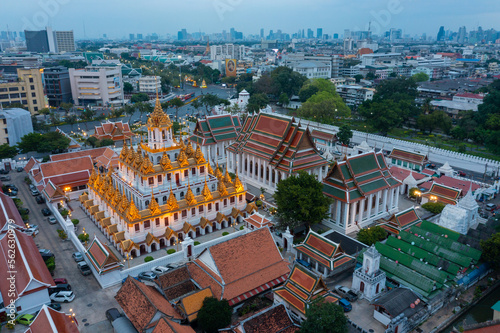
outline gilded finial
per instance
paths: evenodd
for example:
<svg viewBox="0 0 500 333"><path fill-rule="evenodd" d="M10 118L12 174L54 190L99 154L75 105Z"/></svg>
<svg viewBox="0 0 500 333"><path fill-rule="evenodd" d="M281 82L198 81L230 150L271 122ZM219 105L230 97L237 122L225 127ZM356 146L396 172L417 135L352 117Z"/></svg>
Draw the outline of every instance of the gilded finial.
<svg viewBox="0 0 500 333"><path fill-rule="evenodd" d="M181 150L177 158L177 160L182 168L186 166L190 164L189 163L188 159L184 150Z"/></svg>
<svg viewBox="0 0 500 333"><path fill-rule="evenodd" d="M125 194L124 195L123 193L122 198L119 208L118 206L118 210L120 213L124 213L127 209L129 206L129 202Z"/></svg>
<svg viewBox="0 0 500 333"><path fill-rule="evenodd" d="M155 172L154 167L150 159L147 156L145 157L140 170L143 174L148 174L153 173Z"/></svg>
<svg viewBox="0 0 500 333"><path fill-rule="evenodd" d="M162 157L160 161L160 165L164 171L165 171L172 168L172 165L170 159L167 154L168 153L164 152L163 153Z"/></svg>
<svg viewBox="0 0 500 333"><path fill-rule="evenodd" d="M212 193L208 187L207 181L205 176L205 181L204 186L202 191L202 195L204 196L205 201L208 201L213 199Z"/></svg>
<svg viewBox="0 0 500 333"><path fill-rule="evenodd" d="M127 217L129 220L130 221L136 220L141 218L141 217L132 197L130 204L130 205L127 211Z"/></svg>
<svg viewBox="0 0 500 333"><path fill-rule="evenodd" d="M199 145L198 144L196 150L194 154L194 158L196 159L197 164L202 164L206 162L206 161Z"/></svg>
<svg viewBox="0 0 500 333"><path fill-rule="evenodd" d="M196 198L195 197L193 193L189 184L188 183L188 188L187 192L185 196L185 199L189 206L193 206L197 204Z"/></svg>
<svg viewBox="0 0 500 333"><path fill-rule="evenodd" d="M153 191L152 189L151 197L151 201L149 205L149 209L151 213L152 216L161 214L161 210L158 203L154 197Z"/></svg>
<svg viewBox="0 0 500 333"><path fill-rule="evenodd" d="M220 179L218 183L218 190L221 197L228 195L228 192L223 179Z"/></svg>
<svg viewBox="0 0 500 333"><path fill-rule="evenodd" d="M167 201L167 206L169 210L171 210L178 209L179 207L177 201L173 192L171 188L170 192L169 197Z"/></svg>

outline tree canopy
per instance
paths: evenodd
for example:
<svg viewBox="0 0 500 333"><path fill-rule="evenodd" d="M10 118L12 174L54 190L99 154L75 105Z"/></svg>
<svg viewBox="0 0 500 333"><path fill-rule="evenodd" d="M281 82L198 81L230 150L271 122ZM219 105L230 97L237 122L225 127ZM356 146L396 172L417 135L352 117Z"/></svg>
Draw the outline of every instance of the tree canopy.
<svg viewBox="0 0 500 333"><path fill-rule="evenodd" d="M16 146L10 146L10 145L6 143L1 145L0 146L0 159L12 158L16 156L18 154L18 150Z"/></svg>
<svg viewBox="0 0 500 333"><path fill-rule="evenodd" d="M227 326L231 323L232 309L229 303L226 299L219 300L214 297L206 297L203 302L202 306L198 313L197 318L198 324L202 330L208 333L214 333L218 332L218 330Z"/></svg>
<svg viewBox="0 0 500 333"><path fill-rule="evenodd" d="M496 269L500 268L500 233L494 233L489 239L480 241L480 245L482 250L482 255L481 259L485 261L489 262L494 266L492 267Z"/></svg>
<svg viewBox="0 0 500 333"><path fill-rule="evenodd" d="M143 93L140 93L132 95L131 100L130 100L132 103L145 102L149 101L149 98L147 94Z"/></svg>
<svg viewBox="0 0 500 333"><path fill-rule="evenodd" d="M250 112L259 112L259 111L267 106L269 102L269 98L265 94L261 93L257 93L250 96L247 106L247 111Z"/></svg>
<svg viewBox="0 0 500 333"><path fill-rule="evenodd" d="M292 175L285 179L278 182L277 189L274 196L278 209L277 215L280 218L279 229L286 229L286 227L293 229L305 223L310 226L318 223L327 217L329 206L331 201L328 197L324 196L322 191L323 185L313 176L303 171L299 171L298 175Z"/></svg>
<svg viewBox="0 0 500 333"><path fill-rule="evenodd" d="M43 134L33 132L23 136L18 144L18 148L22 153L26 153L34 151L43 153L44 152L62 151L66 150L69 146L71 140L62 134L58 132L50 132Z"/></svg>
<svg viewBox="0 0 500 333"><path fill-rule="evenodd" d="M425 74L427 73L420 72L413 75L412 76L415 82L424 82L429 80L429 75Z"/></svg>
<svg viewBox="0 0 500 333"><path fill-rule="evenodd" d="M373 245L374 244L379 241L381 241L387 238L387 232L382 228L378 226L373 227L361 229L357 235L357 240L369 246Z"/></svg>
<svg viewBox="0 0 500 333"><path fill-rule="evenodd" d="M336 304L323 301L312 303L306 310L306 320L302 322L300 333L348 333L347 319L341 306Z"/></svg>
<svg viewBox="0 0 500 333"><path fill-rule="evenodd" d="M344 144L345 145L349 145L351 139L353 135L353 133L349 125L342 125L336 135L340 143Z"/></svg>

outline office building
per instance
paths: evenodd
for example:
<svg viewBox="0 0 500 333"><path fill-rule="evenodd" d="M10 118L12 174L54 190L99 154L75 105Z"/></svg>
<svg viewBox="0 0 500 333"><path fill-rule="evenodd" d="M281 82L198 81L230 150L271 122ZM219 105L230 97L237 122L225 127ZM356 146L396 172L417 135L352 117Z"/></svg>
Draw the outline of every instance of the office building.
<svg viewBox="0 0 500 333"><path fill-rule="evenodd" d="M339 34L338 33L334 33L333 35L333 39L339 39Z"/></svg>
<svg viewBox="0 0 500 333"><path fill-rule="evenodd" d="M221 45L210 45L210 54L211 60L218 60L233 59L240 60L244 58L246 53L245 50L245 45L226 44Z"/></svg>
<svg viewBox="0 0 500 333"><path fill-rule="evenodd" d="M17 68L18 80L11 82L0 83L0 104L3 108L13 103L18 103L28 108L29 111L34 114L46 106L42 77L43 69Z"/></svg>
<svg viewBox="0 0 500 333"><path fill-rule="evenodd" d="M59 107L61 103L67 103L71 102L72 98L70 81L69 76L69 72L67 68L63 66L58 66L54 67L49 67L44 70L44 77L45 93L48 100L49 106L54 107Z"/></svg>
<svg viewBox="0 0 500 333"><path fill-rule="evenodd" d="M74 36L73 31L53 31L49 26L45 30L35 31L25 31L26 41L27 50L31 52L41 53L45 53L74 52L75 48Z"/></svg>
<svg viewBox="0 0 500 333"><path fill-rule="evenodd" d="M317 37L318 39L322 39L323 37L323 32L322 28L317 28Z"/></svg>
<svg viewBox="0 0 500 333"><path fill-rule="evenodd" d="M21 139L25 135L33 132L33 130L30 112L20 108L13 108L11 109L4 109L0 110L0 145L6 143L12 146L16 145Z"/></svg>
<svg viewBox="0 0 500 333"><path fill-rule="evenodd" d="M340 84L336 86L336 88L338 94L351 109L355 109L365 101L368 100L372 100L374 95L375 89L371 88L366 88L359 85L348 85Z"/></svg>
<svg viewBox="0 0 500 333"><path fill-rule="evenodd" d="M66 52L74 52L75 50L75 44L73 31L54 31L54 36L56 51L57 53Z"/></svg>
<svg viewBox="0 0 500 333"><path fill-rule="evenodd" d="M445 33L444 26L441 26L438 32L437 37L437 41L444 41L445 39Z"/></svg>
<svg viewBox="0 0 500 333"><path fill-rule="evenodd" d="M143 38L143 34L137 33L137 40L142 40Z"/></svg>
<svg viewBox="0 0 500 333"><path fill-rule="evenodd" d="M121 66L107 67L88 66L83 69L77 69L69 68L69 74L74 105L79 106L95 105L100 106L118 105L123 103L123 92Z"/></svg>
<svg viewBox="0 0 500 333"><path fill-rule="evenodd" d="M187 40L188 38L188 34L186 29L183 29L178 32L178 40Z"/></svg>
<svg viewBox="0 0 500 333"><path fill-rule="evenodd" d="M264 30L262 27L260 30L260 38L263 39L264 37Z"/></svg>
<svg viewBox="0 0 500 333"><path fill-rule="evenodd" d="M129 34L129 40L134 40L135 39L135 35L133 34Z"/></svg>
<svg viewBox="0 0 500 333"><path fill-rule="evenodd" d="M38 31L25 31L27 51L31 52L42 53L55 52L55 47L53 41L53 35L52 38L52 42L53 48L52 46L52 50L49 45L49 38L46 30L42 30Z"/></svg>
<svg viewBox="0 0 500 333"><path fill-rule="evenodd" d="M401 39L402 39L402 31L401 29L397 29L391 28L390 31L390 41L392 42L397 41Z"/></svg>
<svg viewBox="0 0 500 333"><path fill-rule="evenodd" d="M159 76L144 76L140 78L139 77L138 83L139 81L139 91L142 93L152 93L161 92L161 77Z"/></svg>
<svg viewBox="0 0 500 333"><path fill-rule="evenodd" d="M317 63L319 67L323 67L326 65L329 69L329 71L326 78L338 77L341 76L341 70L343 66L343 59L337 55L330 56L320 55L308 55L304 53L298 53L291 54L287 55L284 59L283 65L292 69L297 67L297 63L306 62L312 62Z"/></svg>
<svg viewBox="0 0 500 333"><path fill-rule="evenodd" d="M307 31L307 38L312 39L310 38L314 38L314 34L312 29L309 28Z"/></svg>

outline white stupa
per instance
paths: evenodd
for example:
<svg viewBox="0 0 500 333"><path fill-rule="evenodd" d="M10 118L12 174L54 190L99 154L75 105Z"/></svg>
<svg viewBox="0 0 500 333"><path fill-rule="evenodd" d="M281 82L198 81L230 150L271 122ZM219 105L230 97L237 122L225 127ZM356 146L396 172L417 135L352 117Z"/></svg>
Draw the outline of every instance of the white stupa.
<svg viewBox="0 0 500 333"><path fill-rule="evenodd" d="M459 201L457 205L446 205L442 212L439 220L436 224L458 232L462 234L466 234L470 228L475 226L478 222L478 210L479 206L474 198L472 194L472 189L470 188L466 195Z"/></svg>
<svg viewBox="0 0 500 333"><path fill-rule="evenodd" d="M402 191L408 190L408 196L411 188L417 188L417 182L413 176L413 171L410 171L410 173L403 181L403 185L401 188ZM406 187L407 185L407 189Z"/></svg>
<svg viewBox="0 0 500 333"><path fill-rule="evenodd" d="M373 150L373 148L369 146L367 142L364 140L358 145L353 148L354 154L360 154L368 152Z"/></svg>
<svg viewBox="0 0 500 333"><path fill-rule="evenodd" d="M439 168L438 169L439 174L447 176L452 177L453 175L454 170L453 169L449 164L448 162L445 162L445 164Z"/></svg>

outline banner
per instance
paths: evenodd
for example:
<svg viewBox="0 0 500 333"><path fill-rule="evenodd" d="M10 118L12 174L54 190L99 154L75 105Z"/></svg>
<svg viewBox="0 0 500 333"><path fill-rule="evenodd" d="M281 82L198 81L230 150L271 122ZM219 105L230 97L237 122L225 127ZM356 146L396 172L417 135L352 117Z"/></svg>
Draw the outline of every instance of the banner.
<svg viewBox="0 0 500 333"><path fill-rule="evenodd" d="M226 59L226 76L231 76L235 77L236 75L236 59Z"/></svg>

